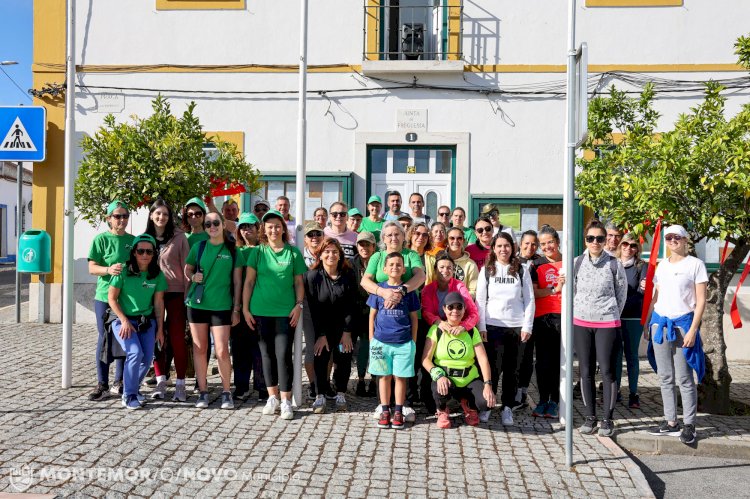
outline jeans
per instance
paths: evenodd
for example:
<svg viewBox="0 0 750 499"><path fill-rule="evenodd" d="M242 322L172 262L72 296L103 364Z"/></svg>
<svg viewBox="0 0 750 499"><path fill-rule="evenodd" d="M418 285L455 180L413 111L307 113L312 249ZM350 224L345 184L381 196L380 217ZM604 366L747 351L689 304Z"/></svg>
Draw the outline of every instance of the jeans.
<svg viewBox="0 0 750 499"><path fill-rule="evenodd" d="M105 385L109 385L109 366L111 362L109 359L101 359L101 352L106 332L104 322L106 318L105 314L109 308L109 304L105 302L94 300L94 309L97 323L98 335L96 353L97 377L97 381ZM123 378L123 373L124 359L114 359L115 367L115 382L122 382Z"/></svg>
<svg viewBox="0 0 750 499"><path fill-rule="evenodd" d="M518 353L520 342L520 327L510 328L487 325L488 342L484 343L491 370L493 392L497 393L500 372L502 372L502 393L501 400L503 405L507 407L513 407L518 381Z"/></svg>
<svg viewBox="0 0 750 499"><path fill-rule="evenodd" d="M290 326L288 317L274 317L256 316L256 327L260 334L259 346L262 357L263 372L267 387L279 387L280 392L289 392L292 388L293 376L292 347L294 339L295 329Z"/></svg>
<svg viewBox="0 0 750 499"><path fill-rule="evenodd" d="M643 330L639 319L622 319L621 332L627 368L629 392L631 394L637 394L639 372L639 359L638 352ZM623 349L618 347L617 357L615 363L615 375L618 391L621 385Z"/></svg>
<svg viewBox="0 0 750 499"><path fill-rule="evenodd" d="M137 395L139 386L143 381L150 367L153 358L156 328L156 319L151 319L149 328L143 332L137 332L137 320L132 320L128 321L134 326L135 330L128 339L122 339L119 335L122 325L118 318L113 325L114 336L126 353L126 357L124 365L124 394L126 397L132 395Z"/></svg>

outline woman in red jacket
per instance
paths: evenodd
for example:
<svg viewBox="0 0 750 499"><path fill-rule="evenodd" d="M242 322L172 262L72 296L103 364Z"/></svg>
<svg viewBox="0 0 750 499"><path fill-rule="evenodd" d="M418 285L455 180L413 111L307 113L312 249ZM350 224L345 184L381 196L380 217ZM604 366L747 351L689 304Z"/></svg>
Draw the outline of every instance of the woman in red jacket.
<svg viewBox="0 0 750 499"><path fill-rule="evenodd" d="M442 310L442 301L449 292L459 292L464 298L466 309L460 328L469 332L477 325L479 316L476 305L470 295L467 287L463 282L453 277L455 265L453 261L447 253L443 252L436 255L435 268L437 279L424 287L422 291L422 316L430 326L437 324L445 332L451 334L459 334L461 330L450 326L446 319Z"/></svg>

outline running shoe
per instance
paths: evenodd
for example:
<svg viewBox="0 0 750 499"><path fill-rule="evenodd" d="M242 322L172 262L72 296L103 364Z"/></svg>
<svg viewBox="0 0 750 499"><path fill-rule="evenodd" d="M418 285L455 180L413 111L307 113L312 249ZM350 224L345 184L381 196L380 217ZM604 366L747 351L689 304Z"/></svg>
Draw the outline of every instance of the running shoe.
<svg viewBox="0 0 750 499"><path fill-rule="evenodd" d="M223 391L221 397L222 401L221 405L221 409L234 409L234 403L233 401L231 392L227 391Z"/></svg>
<svg viewBox="0 0 750 499"><path fill-rule="evenodd" d="M140 403L138 402L137 397L136 395L131 395L127 397L127 401L124 404L126 408L130 410L134 410L141 409L142 407Z"/></svg>
<svg viewBox="0 0 750 499"><path fill-rule="evenodd" d="M597 430L597 421L596 417L591 416L587 416L584 423L579 427L579 431L581 434L588 435L594 434Z"/></svg>
<svg viewBox="0 0 750 499"><path fill-rule="evenodd" d="M648 434L659 436L672 436L676 437L681 435L681 431L679 423L675 423L674 425L670 425L666 420L660 423L659 425L648 430Z"/></svg>
<svg viewBox="0 0 750 499"><path fill-rule="evenodd" d="M506 426L510 426L514 425L513 417L511 408L507 406L503 408L501 415L502 424Z"/></svg>
<svg viewBox="0 0 750 499"><path fill-rule="evenodd" d="M316 389L315 387L315 383L309 383L307 397L310 400L315 400L317 395Z"/></svg>
<svg viewBox="0 0 750 499"><path fill-rule="evenodd" d="M136 396L137 399L141 406L145 406L146 404L146 399L145 395L139 392L138 392Z"/></svg>
<svg viewBox="0 0 750 499"><path fill-rule="evenodd" d="M166 395L167 385L167 381L162 381L156 384L154 391L150 394L151 399L159 399L163 400Z"/></svg>
<svg viewBox="0 0 750 499"><path fill-rule="evenodd" d="M412 407L404 406L403 409L403 414L405 422L414 423L416 420L416 413L414 409Z"/></svg>
<svg viewBox="0 0 750 499"><path fill-rule="evenodd" d="M629 398L628 407L632 409L639 409L640 407L640 402L639 395L636 393L630 393Z"/></svg>
<svg viewBox="0 0 750 499"><path fill-rule="evenodd" d="M207 408L209 404L208 396L208 392L201 392L195 405L196 408L203 409Z"/></svg>
<svg viewBox="0 0 750 499"><path fill-rule="evenodd" d="M393 416L391 420L391 427L394 429L403 429L404 427L404 416L402 412L402 411L395 410Z"/></svg>
<svg viewBox="0 0 750 499"><path fill-rule="evenodd" d="M88 394L88 400L93 401L100 401L106 399L110 394L108 386L102 383L98 383L95 389Z"/></svg>
<svg viewBox="0 0 750 499"><path fill-rule="evenodd" d="M294 417L294 411L292 405L291 400L285 400L287 399L281 401L280 411L281 413L281 418L285 420L292 420Z"/></svg>
<svg viewBox="0 0 750 499"><path fill-rule="evenodd" d="M173 396L172 401L177 402L186 402L187 398L187 394L185 384L183 383L175 385L175 390Z"/></svg>
<svg viewBox="0 0 750 499"><path fill-rule="evenodd" d="M685 424L679 438L683 444L689 445L695 442L697 434L694 425L690 424Z"/></svg>
<svg viewBox="0 0 750 499"><path fill-rule="evenodd" d="M547 403L545 402L539 402L535 408L532 412L532 416L537 417L544 417L545 414L547 409Z"/></svg>
<svg viewBox="0 0 750 499"><path fill-rule="evenodd" d="M327 404L325 397L322 394L317 396L312 406L313 413L318 414L322 414L326 412Z"/></svg>
<svg viewBox="0 0 750 499"><path fill-rule="evenodd" d="M258 390L258 402L265 402L269 399L269 395L267 390L265 389L262 389Z"/></svg>
<svg viewBox="0 0 750 499"><path fill-rule="evenodd" d="M559 413L558 404L550 400L547 404L544 414L544 418L555 419L559 418Z"/></svg>
<svg viewBox="0 0 750 499"><path fill-rule="evenodd" d="M331 400L335 400L337 395L337 393L329 384L329 388L325 394L326 399Z"/></svg>
<svg viewBox="0 0 750 499"><path fill-rule="evenodd" d="M515 401L517 402L510 408L514 411L517 411L528 407L529 406L527 393L522 392L520 400Z"/></svg>
<svg viewBox="0 0 750 499"><path fill-rule="evenodd" d="M390 428L391 424L390 417L390 412L388 411L384 411L381 407L381 412L379 413L378 418L377 426L380 428Z"/></svg>
<svg viewBox="0 0 750 499"><path fill-rule="evenodd" d="M251 391L249 387L245 388L244 386L239 388L235 387L235 390L232 396L233 400L246 401L250 397Z"/></svg>
<svg viewBox="0 0 750 499"><path fill-rule="evenodd" d="M262 412L263 415L272 415L280 410L280 406L279 399L275 396L269 396L268 400L265 405Z"/></svg>
<svg viewBox="0 0 750 499"><path fill-rule="evenodd" d="M477 410L471 408L466 399L461 399L460 404L464 413L464 419L466 423L471 426L477 426L479 423L479 416Z"/></svg>
<svg viewBox="0 0 750 499"><path fill-rule="evenodd" d="M448 429L452 427L449 413L446 409L445 411L437 410L436 414L437 418L436 424L438 428L443 429Z"/></svg>
<svg viewBox="0 0 750 499"><path fill-rule="evenodd" d="M110 390L111 395L123 395L123 384L121 381L118 381L114 382Z"/></svg>
<svg viewBox="0 0 750 499"><path fill-rule="evenodd" d="M379 420L381 417L381 413L383 412L382 405L378 404L375 410L372 415L373 419Z"/></svg>
<svg viewBox="0 0 750 499"><path fill-rule="evenodd" d="M601 421L599 430L597 435L604 437L611 437L615 434L615 429L613 421L609 419L605 419Z"/></svg>
<svg viewBox="0 0 750 499"><path fill-rule="evenodd" d="M335 398L335 402L336 410L340 412L344 412L347 411L347 403L345 395L343 392L338 392Z"/></svg>
<svg viewBox="0 0 750 499"><path fill-rule="evenodd" d="M368 397L376 397L377 393L377 385L375 380L371 379L368 385L367 394Z"/></svg>
<svg viewBox="0 0 750 499"><path fill-rule="evenodd" d="M491 416L492 412L491 410L488 410L484 411L480 411L479 414L479 421L482 423L487 423L489 420Z"/></svg>

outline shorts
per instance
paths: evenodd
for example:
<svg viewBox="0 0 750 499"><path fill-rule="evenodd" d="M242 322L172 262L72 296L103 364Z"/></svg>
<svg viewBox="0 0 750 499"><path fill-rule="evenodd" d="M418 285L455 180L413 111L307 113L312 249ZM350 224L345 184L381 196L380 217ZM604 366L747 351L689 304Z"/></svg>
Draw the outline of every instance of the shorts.
<svg viewBox="0 0 750 499"><path fill-rule="evenodd" d="M198 309L190 307L187 307L187 317L188 323L201 324L209 324L210 327L221 326L231 326L232 320L231 316L233 311L227 310L217 311Z"/></svg>
<svg viewBox="0 0 750 499"><path fill-rule="evenodd" d="M410 341L402 344L384 343L374 339L370 342L369 372L373 375L382 376L392 375L401 378L410 378L414 376L414 360L416 349L414 341Z"/></svg>

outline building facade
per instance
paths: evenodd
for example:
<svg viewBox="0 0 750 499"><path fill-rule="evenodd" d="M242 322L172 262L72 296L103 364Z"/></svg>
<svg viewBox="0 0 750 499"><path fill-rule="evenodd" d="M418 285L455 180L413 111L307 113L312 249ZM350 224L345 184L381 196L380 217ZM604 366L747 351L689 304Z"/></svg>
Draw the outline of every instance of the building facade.
<svg viewBox="0 0 750 499"><path fill-rule="evenodd" d="M33 204L31 200L32 188L32 171L22 166L22 198L21 202L22 216L22 223L19 228L17 215L19 210L17 189L18 183L18 163L1 161L0 166L0 264L13 264L16 259L18 240L18 236L31 227L31 212Z"/></svg>
<svg viewBox="0 0 750 499"><path fill-rule="evenodd" d="M341 199L362 210L369 195L397 189L405 196L417 191L425 195L427 212L433 217L439 205L464 206L472 221L486 202L499 203L504 222L518 230L549 224L566 231L562 223L567 15L566 2L532 2L449 0L328 0L310 2L308 27L308 137L305 215L311 219L313 208ZM294 211L300 10L297 0L133 0L126 3L104 0L77 3L76 36L76 137L95 132L109 112L119 121L151 113L150 102L159 93L169 98L175 113L196 100L198 116L207 131L237 143L264 178L262 190L239 199L246 210L256 195L272 200L282 194L291 197ZM655 103L665 129L701 98L701 92L674 91L673 81L727 79L746 75L736 63L732 48L737 37L747 33L750 3L733 0L718 5L700 0L582 0L578 2L577 41L589 44L590 94L605 92L609 85L637 92L646 81L658 79L663 83ZM64 102L50 98L38 102L47 105L51 128L44 176L35 179L34 199L45 207L34 213L35 226L46 223L53 237L55 260L50 318L59 317L62 246L62 191L51 192L62 184L62 139ZM64 80L65 1L51 0L35 7L34 88ZM86 254L91 240L100 229L78 222L75 238L77 321L92 321L93 279L86 272ZM749 94L740 90L729 95L728 113L736 113ZM719 244L707 244L698 249L708 262L719 262ZM134 216L130 224L134 234L145 228L145 216Z"/></svg>

